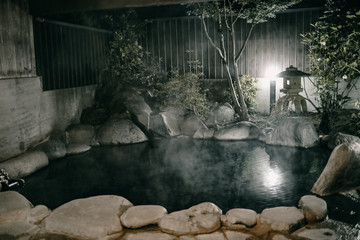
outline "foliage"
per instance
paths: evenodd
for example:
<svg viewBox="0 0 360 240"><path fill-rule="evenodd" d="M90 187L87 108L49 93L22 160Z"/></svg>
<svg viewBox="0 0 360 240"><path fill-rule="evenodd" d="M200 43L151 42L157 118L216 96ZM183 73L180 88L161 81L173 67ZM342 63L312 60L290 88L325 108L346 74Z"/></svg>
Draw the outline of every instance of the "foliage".
<svg viewBox="0 0 360 240"><path fill-rule="evenodd" d="M242 54L244 51L254 27L258 24L266 21L270 18L274 18L276 14L301 1L299 0L270 0L266 1L258 0L226 0L222 1L212 1L199 3L190 5L194 8L188 12L200 17L205 33L211 45L215 48L221 59L224 66L229 87L235 110L239 115L241 120L249 120L248 110L245 102L244 89L239 77L241 75L238 68L238 63ZM236 23L243 19L247 21L248 25L245 40L241 42L235 28ZM211 18L216 25L218 37L212 37L209 33L206 18ZM231 41L225 41L225 34L231 37ZM219 42L214 40L219 38Z"/></svg>
<svg viewBox="0 0 360 240"><path fill-rule="evenodd" d="M162 97L164 104L168 106L172 106L193 111L196 115L203 119L205 118L209 111L209 107L207 103L206 93L201 86L200 80L204 74L200 71L199 72L200 65L199 61L190 61L189 64L192 71L190 72L181 73L177 70L172 71L171 75L170 80L164 83L157 84L158 86L158 95Z"/></svg>
<svg viewBox="0 0 360 240"><path fill-rule="evenodd" d="M316 77L313 83L315 85L318 96L317 99L320 103L323 113L327 114L333 110L341 108L350 100L349 93L355 89L360 75L360 11L352 8L343 0L330 0L327 4L327 10L324 15L316 24L312 25L313 29L312 31L303 35L303 43L309 47L309 54L311 65L311 74Z"/></svg>
<svg viewBox="0 0 360 240"><path fill-rule="evenodd" d="M254 108L256 105L255 96L256 98L256 93L259 89L256 86L257 81L258 83L258 78L254 78L249 75L242 75L240 78L240 82L243 88L244 97L245 103L248 109L249 113L254 113ZM225 101L232 103L232 100L230 92L227 89L224 95L225 95L226 100Z"/></svg>

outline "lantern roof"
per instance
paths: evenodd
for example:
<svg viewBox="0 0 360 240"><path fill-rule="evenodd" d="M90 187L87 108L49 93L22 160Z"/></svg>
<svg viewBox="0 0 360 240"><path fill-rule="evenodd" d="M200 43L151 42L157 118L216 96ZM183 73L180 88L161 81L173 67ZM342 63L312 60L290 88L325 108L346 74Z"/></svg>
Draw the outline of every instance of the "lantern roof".
<svg viewBox="0 0 360 240"><path fill-rule="evenodd" d="M303 72L299 70L295 67L292 65L289 66L291 67L286 68L286 71L282 71L275 76L283 78L286 77L297 77L310 76L311 74Z"/></svg>

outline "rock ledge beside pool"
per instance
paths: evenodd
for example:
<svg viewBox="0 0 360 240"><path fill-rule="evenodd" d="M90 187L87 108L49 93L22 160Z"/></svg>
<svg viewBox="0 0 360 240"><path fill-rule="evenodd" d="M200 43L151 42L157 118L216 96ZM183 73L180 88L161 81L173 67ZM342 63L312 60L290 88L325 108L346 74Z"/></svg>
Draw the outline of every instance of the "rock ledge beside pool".
<svg viewBox="0 0 360 240"><path fill-rule="evenodd" d="M315 228L326 216L323 200L314 196L304 196L300 202L300 208L292 207L281 207L265 209L260 215L252 210L238 208L229 210L225 215L221 209L213 203L205 202L184 210L168 213L164 207L156 205L147 205L135 206L125 198L113 195L105 195L73 200L51 211L46 206L40 205L34 207L25 197L15 191L0 192L0 214L1 218L0 225L0 239L20 239L24 240L57 239L90 240L88 239L127 240L145 239L150 240L198 240L213 239L220 240L273 239L325 239L330 240L337 239L337 234L334 230L325 228ZM319 218L308 215L315 212L317 216L321 213ZM311 221L312 225L307 225L307 220Z"/></svg>

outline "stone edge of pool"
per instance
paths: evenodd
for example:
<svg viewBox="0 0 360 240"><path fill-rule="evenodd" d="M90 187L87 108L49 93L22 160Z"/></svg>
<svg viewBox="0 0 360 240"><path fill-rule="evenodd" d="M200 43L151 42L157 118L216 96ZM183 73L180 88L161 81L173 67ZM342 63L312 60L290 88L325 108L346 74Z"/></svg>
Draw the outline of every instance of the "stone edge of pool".
<svg viewBox="0 0 360 240"><path fill-rule="evenodd" d="M298 207L292 206L284 206L265 209L259 214L252 210L240 208L231 209L225 215L220 208L211 202L204 202L184 210L168 213L164 207L157 205L141 205L135 206L128 200L120 196L112 195L103 195L73 200L51 211L44 205L33 206L23 195L14 191L0 192L0 239L70 239L85 240L89 239L124 240L144 239L149 240L191 240L214 239L220 240L241 239L331 239L338 239L339 234L333 229L317 227L322 222L327 219L327 206L325 201L313 195L306 195L300 199Z"/></svg>

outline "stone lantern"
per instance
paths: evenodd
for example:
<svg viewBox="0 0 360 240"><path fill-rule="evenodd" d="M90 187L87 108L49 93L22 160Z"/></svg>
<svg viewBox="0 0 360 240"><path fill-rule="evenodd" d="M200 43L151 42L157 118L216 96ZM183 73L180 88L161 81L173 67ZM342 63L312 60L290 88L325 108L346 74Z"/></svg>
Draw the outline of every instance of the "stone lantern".
<svg viewBox="0 0 360 240"><path fill-rule="evenodd" d="M310 74L301 71L291 65L287 69L286 67L286 71L281 72L276 75L278 77L283 78L283 88L279 90L286 95L280 98L279 98L276 104L276 109L282 111L287 110L291 101L294 105L296 113L303 113L307 112L307 108L306 99L302 96L298 94L303 90L301 86L301 77L310 76Z"/></svg>

